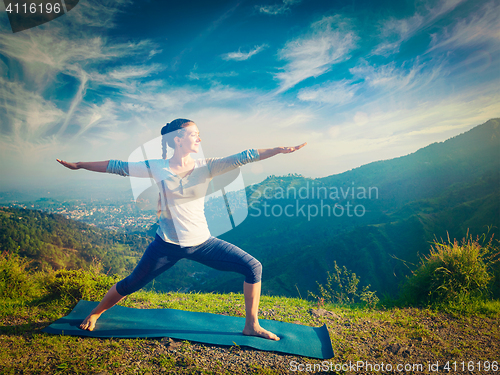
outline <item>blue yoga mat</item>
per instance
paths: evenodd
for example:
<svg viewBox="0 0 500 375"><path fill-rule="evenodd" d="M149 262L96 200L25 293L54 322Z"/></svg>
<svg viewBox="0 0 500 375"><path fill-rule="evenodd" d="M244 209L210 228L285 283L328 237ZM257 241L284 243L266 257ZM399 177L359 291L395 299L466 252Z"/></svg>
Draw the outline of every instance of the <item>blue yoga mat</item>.
<svg viewBox="0 0 500 375"><path fill-rule="evenodd" d="M44 329L44 333L105 338L149 338L164 337L210 344L231 346L235 344L265 351L271 351L320 359L328 359L333 357L333 351L328 331L326 325L317 328L295 324L263 319L258 320L262 327L275 333L281 338L277 341L243 335L241 331L244 327L245 319L241 317L234 317L209 313L194 312L172 309L142 309L130 308L116 305L104 313L97 322L94 331L87 331L79 329L81 322L98 303L82 300L75 307L70 314L56 321Z"/></svg>

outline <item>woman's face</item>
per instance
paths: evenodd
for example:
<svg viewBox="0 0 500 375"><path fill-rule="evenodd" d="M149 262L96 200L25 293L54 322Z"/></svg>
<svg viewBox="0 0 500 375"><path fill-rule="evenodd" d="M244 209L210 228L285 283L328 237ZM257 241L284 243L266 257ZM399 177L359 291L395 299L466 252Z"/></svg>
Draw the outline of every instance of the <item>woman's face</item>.
<svg viewBox="0 0 500 375"><path fill-rule="evenodd" d="M183 151L193 153L198 153L201 140L199 130L195 123L191 123L191 124L184 128L184 134L183 138L177 137L178 141L176 141L176 147L180 147Z"/></svg>

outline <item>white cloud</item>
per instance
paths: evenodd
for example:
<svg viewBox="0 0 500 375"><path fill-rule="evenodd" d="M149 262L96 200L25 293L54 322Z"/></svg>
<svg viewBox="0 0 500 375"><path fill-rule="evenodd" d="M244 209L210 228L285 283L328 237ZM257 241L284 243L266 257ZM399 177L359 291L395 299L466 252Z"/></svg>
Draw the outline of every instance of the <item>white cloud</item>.
<svg viewBox="0 0 500 375"><path fill-rule="evenodd" d="M265 44L259 46L255 46L254 49L253 49L246 53L245 52L241 52L241 50L238 50L238 52L232 52L222 55L222 59L226 60L230 60L241 61L247 60L254 55L260 52L269 46Z"/></svg>
<svg viewBox="0 0 500 375"><path fill-rule="evenodd" d="M363 79L369 85L373 87L381 86L388 89L395 88L401 88L411 86L415 84L418 71L418 67L412 67L408 72L396 67L394 62L381 66L361 65L350 69L350 72L357 77Z"/></svg>
<svg viewBox="0 0 500 375"><path fill-rule="evenodd" d="M301 2L303 0L283 0L283 3L279 4L269 5L256 6L256 7L259 11L259 12L271 15L277 15L286 13L290 11L291 10L291 6L295 5Z"/></svg>
<svg viewBox="0 0 500 375"><path fill-rule="evenodd" d="M188 76L189 79L194 80L209 80L211 81L218 78L222 78L233 77L238 76L238 73L233 71L227 72L202 73L196 73L195 71L191 71L189 75Z"/></svg>
<svg viewBox="0 0 500 375"><path fill-rule="evenodd" d="M416 14L409 18L400 20L394 19L385 22L381 28L382 37L390 40L391 41L386 40L378 46L373 52L374 55L389 55L398 52L401 44L412 37L416 31L420 29L424 21L424 17L420 14Z"/></svg>
<svg viewBox="0 0 500 375"><path fill-rule="evenodd" d="M103 2L95 3L90 1L81 3L66 15L52 22L14 34L1 25L0 39L0 150L3 180L2 187L30 183L53 185L60 175L60 168L55 161L55 157L73 157L82 160L97 160L104 157L112 144L120 144L114 150L117 157L126 157L129 144L136 142L136 137L130 137L131 129L146 137L149 133L147 122L150 118L159 123L151 107L130 107L128 111L121 104L128 101L127 94L137 92L138 83L163 69L162 65L149 63L150 58L161 51L149 40L121 42L116 42L94 27L110 27L119 8L129 2L123 1ZM140 87L148 95L157 92L165 83L151 80ZM115 89L106 91L106 98L101 97L102 90L94 90L106 86Z"/></svg>
<svg viewBox="0 0 500 375"><path fill-rule="evenodd" d="M159 49L153 49L149 52L149 56L150 58L156 55L157 54L159 54L163 52L163 50Z"/></svg>
<svg viewBox="0 0 500 375"><path fill-rule="evenodd" d="M237 89L227 86L220 85L211 88L207 91L203 91L201 95L205 104L208 105L216 104L217 102L221 102L225 105L230 106L230 102L232 101L251 98L254 99L256 98L256 93L250 90Z"/></svg>
<svg viewBox="0 0 500 375"><path fill-rule="evenodd" d="M382 55L387 56L399 52L401 44L413 37L418 32L431 24L442 16L450 12L466 0L438 0L434 7L428 6L426 2L417 3L417 7L425 9L420 9L412 16L407 18L401 19L392 18L381 23L379 27L380 33L384 41L376 47L372 53L375 55Z"/></svg>
<svg viewBox="0 0 500 375"><path fill-rule="evenodd" d="M66 130L69 123L72 119L74 113L78 106L82 101L85 94L87 84L88 80L88 76L83 70L79 69L80 74L80 84L78 90L76 94L73 98L69 109L67 113L64 121L58 132L59 135L63 135Z"/></svg>
<svg viewBox="0 0 500 375"><path fill-rule="evenodd" d="M142 89L138 92L121 93L127 99L123 101L129 103L127 108L135 108L139 105L140 112L145 112L147 107L151 113L160 111L164 112L181 111L189 105L196 103L197 106L216 106L222 104L229 107L230 103L244 99L255 99L259 95L249 90L240 90L221 85L216 85L208 89L201 89L197 87L186 86L182 87L168 87L159 92L155 90Z"/></svg>
<svg viewBox="0 0 500 375"><path fill-rule="evenodd" d="M133 4L132 0L89 0L85 1L80 1L75 8L68 12L65 16L64 22L70 23L73 26L96 27L101 27L112 28L116 26L114 22L116 15L120 13L124 7Z"/></svg>
<svg viewBox="0 0 500 375"><path fill-rule="evenodd" d="M0 108L5 115L3 115L1 132L2 136L1 143L3 148L13 149L16 143L22 140L23 145L27 141L35 143L42 143L44 134L46 131L50 130L51 126L63 119L64 113L51 102L46 100L39 94L26 89L24 85L18 82L9 82L0 76Z"/></svg>
<svg viewBox="0 0 500 375"><path fill-rule="evenodd" d="M272 100L267 102L255 103L243 109L239 109L208 107L200 107L189 115L198 124L201 133L203 149L208 157L232 155L246 148L271 148L279 146L294 146L311 140L311 129L317 118L309 109L291 107L277 101ZM265 162L256 164L261 168L252 168L254 165L243 167L243 176L246 184L260 181L270 174L282 175L293 172L304 173L311 169L306 154L315 150L306 148L299 153L281 156Z"/></svg>
<svg viewBox="0 0 500 375"><path fill-rule="evenodd" d="M353 98L355 93L358 88L359 84L353 84L352 81L343 80L336 82L329 82L300 90L297 97L303 101L308 101L336 105L344 104L350 102Z"/></svg>
<svg viewBox="0 0 500 375"><path fill-rule="evenodd" d="M69 68L69 66L78 62L82 64L98 59L107 59L111 57L106 55L103 51L103 40L99 37L76 39L67 39L61 29L52 29L36 30L36 32L30 29L16 34L0 34L0 53L10 58L17 60L24 65L24 67L33 79L48 74L52 74L56 71L61 71Z"/></svg>
<svg viewBox="0 0 500 375"><path fill-rule="evenodd" d="M130 91L135 91L137 84L142 78L146 78L163 70L162 66L158 64L152 64L150 65L123 65L110 69L106 72L102 73L100 71L92 69L92 71L88 76L89 80L97 84L105 86L121 88Z"/></svg>
<svg viewBox="0 0 500 375"><path fill-rule="evenodd" d="M35 31L31 29L15 34L0 33L0 54L22 63L24 80L28 82L35 82L41 89L52 82L57 74L62 73L70 75L80 79L82 75L81 70L87 70L88 76L96 75L102 77L97 68L92 68L96 64L107 62L116 61L125 57L141 56L154 45L148 41L142 41L138 43L111 43L102 37L89 33L79 31L69 34L57 27L40 29ZM158 70L157 66L148 66L141 69L149 69Z"/></svg>
<svg viewBox="0 0 500 375"><path fill-rule="evenodd" d="M359 111L354 115L353 119L355 124L361 126L362 126L368 123L369 122L369 118L367 114L363 112Z"/></svg>
<svg viewBox="0 0 500 375"><path fill-rule="evenodd" d="M383 89L386 95L393 95L397 92L401 92L421 89L432 83L438 78L442 79L446 74L443 69L441 63L429 68L426 64L419 64L418 59L410 68L401 67L397 67L394 62L385 65L375 66L369 65L365 62L357 66L350 69L350 71L356 78L361 79L370 87Z"/></svg>
<svg viewBox="0 0 500 375"><path fill-rule="evenodd" d="M101 105L94 104L86 105L82 108L77 116L75 116L74 121L80 125L80 130L71 139L76 140L85 134L90 132L94 128L99 127L100 132L100 137L105 137L103 130L105 128L109 131L114 131L116 134L116 124L120 122L117 115L118 109L116 103L108 99L104 101Z"/></svg>
<svg viewBox="0 0 500 375"><path fill-rule="evenodd" d="M403 97L391 103L382 104L378 102L371 103L363 107L361 113L359 108L352 110L349 120L332 125L328 132L331 137L323 140L325 147L335 140L335 147L331 148L330 157L337 158L342 158L349 163L345 168L352 168L375 160L373 155L377 155L377 160L388 159L408 154L437 141L443 141L451 137L468 130L472 127L483 123L491 118L498 117L498 104L500 97L492 85L487 90L455 95L440 99L431 100L424 102L411 103L411 98ZM318 144L319 149L323 148Z"/></svg>
<svg viewBox="0 0 500 375"><path fill-rule="evenodd" d="M283 49L279 51L280 59L288 61L287 65L283 68L284 72L275 74L275 78L281 82L278 92L283 92L294 86L298 83L310 77L317 77L325 73L331 69L332 65L346 60L350 58L349 53L355 48L358 37L353 31L349 20L336 16L326 17L312 24L310 34L287 42Z"/></svg>
<svg viewBox="0 0 500 375"><path fill-rule="evenodd" d="M142 109L141 112L144 112L144 108L149 108L149 112L152 112L156 110L169 111L182 108L186 104L199 98L200 94L190 90L181 88L171 88L168 90L164 90L163 92L147 91L136 93L125 93L124 95L127 99L127 103L134 103L134 105L140 105Z"/></svg>
<svg viewBox="0 0 500 375"><path fill-rule="evenodd" d="M433 34L431 45L429 51L440 49L448 50L466 47L490 47L495 44L494 48L498 49L498 43L500 40L500 4L497 2L489 2L475 13L471 14L468 18L459 20L452 28L445 28L442 32Z"/></svg>
<svg viewBox="0 0 500 375"><path fill-rule="evenodd" d="M217 79L235 76L242 72L200 72L195 68L187 77L192 85L174 86L165 75L165 80L152 76L163 69L164 65L152 64L149 59L161 50L151 41L118 43L88 27L92 20L79 18L81 27L71 27L72 33L63 33L56 22L33 33L29 30L14 36L0 33L0 123L5 113L8 123L1 123L0 153L3 163L2 175L31 181L43 171L52 179L62 172L56 163L45 172L43 168L53 156L89 160L104 158L127 158L130 151L157 136L162 125L178 116L194 119L202 131L204 150L212 149L212 156L225 156L251 147L261 148L294 145L306 141L310 144L299 153L275 158L259 164L253 176L255 183L270 174L296 172L319 177L346 170L372 161L400 156L436 141L446 139L498 115L498 90L494 81L482 92L483 84L469 85L466 95L462 95L457 81L450 81L447 67L440 61L420 58L381 65L375 65L376 58L352 68L347 78L316 84L300 89L296 100L264 91L238 89L217 83ZM336 15L316 21L307 32L284 44L279 54L283 67L275 76L279 83L278 92L284 92L310 77L318 77L332 70L335 64L346 61L357 46L359 38L349 20ZM432 48L444 49L459 43L496 40L498 27L493 24L493 14L474 15L437 34ZM429 10L403 22L395 22L385 39L402 36L406 40L427 25L430 19ZM261 51L256 48L234 52L233 59L247 59ZM62 111L46 92L54 93L55 98L69 92ZM458 1L442 2L437 14L453 8ZM197 86L200 80L212 81L207 90L206 84ZM204 39L200 37L186 48L191 48ZM481 33L473 34L474 26L481 26ZM22 82L6 77L24 77ZM103 23L107 16L103 16L96 24ZM486 24L491 28L486 36ZM34 165L30 160L40 160Z"/></svg>

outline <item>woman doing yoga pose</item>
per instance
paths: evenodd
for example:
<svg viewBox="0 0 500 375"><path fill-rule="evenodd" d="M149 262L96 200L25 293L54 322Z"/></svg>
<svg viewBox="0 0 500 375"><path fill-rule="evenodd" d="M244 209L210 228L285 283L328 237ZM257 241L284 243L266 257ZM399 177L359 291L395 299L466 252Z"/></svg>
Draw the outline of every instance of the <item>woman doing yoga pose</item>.
<svg viewBox="0 0 500 375"><path fill-rule="evenodd" d="M57 159L59 163L70 169L84 169L92 171L118 174L122 176L153 178L160 188L159 211L159 226L154 240L148 247L132 273L124 279L113 285L98 305L80 325L80 329L92 331L100 315L128 295L142 288L157 276L171 267L182 258L191 259L216 269L241 273L245 278L243 289L245 302L246 319L243 334L278 340L278 336L260 327L258 320L258 308L260 299L262 266L259 261L236 246L211 236L204 213L204 199L208 186L212 178L251 162L266 159L277 154L293 152L303 147L306 143L295 147L278 147L270 149L253 149L223 158L192 159L191 154L198 153L201 140L198 128L194 122L184 119L177 119L166 125L161 129L163 153L163 158L138 162L126 162L114 160L72 163ZM167 160L167 144L175 150L173 156Z"/></svg>

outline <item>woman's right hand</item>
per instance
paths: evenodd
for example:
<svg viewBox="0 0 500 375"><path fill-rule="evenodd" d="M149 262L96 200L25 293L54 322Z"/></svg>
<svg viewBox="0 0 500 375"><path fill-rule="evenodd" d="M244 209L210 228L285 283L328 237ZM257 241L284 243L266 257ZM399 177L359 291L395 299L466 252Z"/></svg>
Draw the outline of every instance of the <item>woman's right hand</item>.
<svg viewBox="0 0 500 375"><path fill-rule="evenodd" d="M74 163L63 161L65 160L56 159L59 163L66 167L70 169L75 170L79 169L78 163Z"/></svg>

